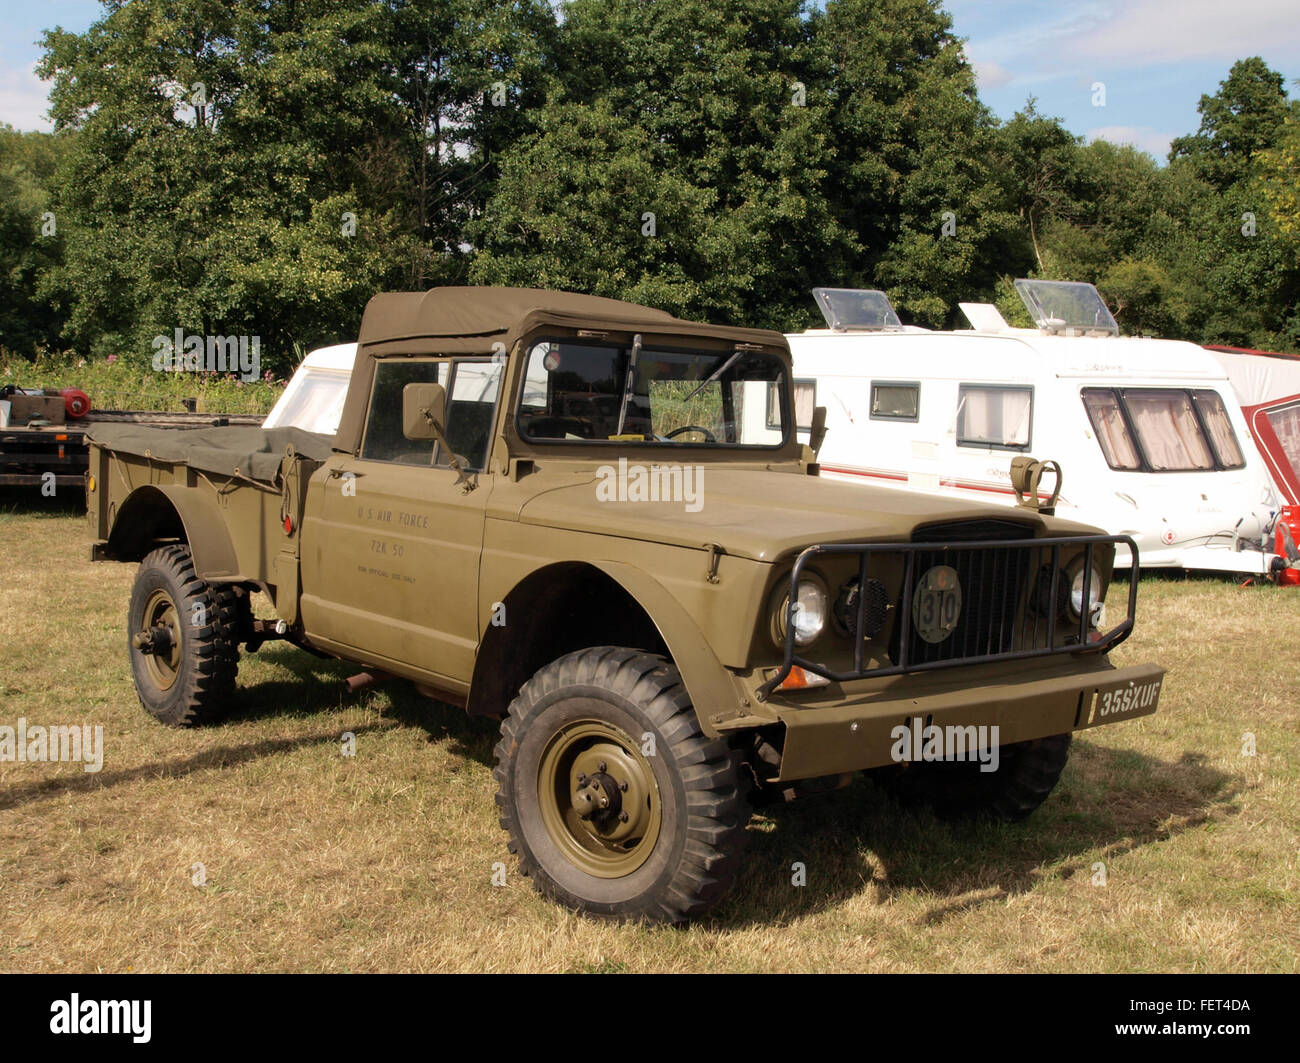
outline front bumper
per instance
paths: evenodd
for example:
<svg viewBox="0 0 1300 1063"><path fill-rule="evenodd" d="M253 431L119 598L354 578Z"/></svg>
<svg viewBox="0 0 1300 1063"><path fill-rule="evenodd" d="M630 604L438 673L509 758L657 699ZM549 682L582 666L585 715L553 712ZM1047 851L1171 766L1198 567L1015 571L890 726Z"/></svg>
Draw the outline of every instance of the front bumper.
<svg viewBox="0 0 1300 1063"><path fill-rule="evenodd" d="M898 696L896 691L876 691L845 695L829 705L796 705L786 699L770 702L786 731L778 783L856 771L894 763L895 729L900 725L911 728L915 719L941 727L996 727L997 744L1006 745L1149 715L1155 713L1166 669L1150 664L1117 669L1094 657L1086 669L1072 674L975 685L957 683L948 689L916 697Z"/></svg>

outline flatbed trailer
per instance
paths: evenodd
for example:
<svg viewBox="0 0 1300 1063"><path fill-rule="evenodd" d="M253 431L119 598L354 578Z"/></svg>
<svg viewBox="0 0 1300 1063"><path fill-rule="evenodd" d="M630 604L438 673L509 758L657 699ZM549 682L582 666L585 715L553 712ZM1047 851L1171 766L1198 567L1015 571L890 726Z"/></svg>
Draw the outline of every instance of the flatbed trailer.
<svg viewBox="0 0 1300 1063"><path fill-rule="evenodd" d="M171 411L94 410L84 419L58 424L51 423L38 426L10 425L0 430L0 486L40 486L48 482L46 475L53 472L56 487L81 487L90 461L85 437L89 427L94 424L116 423L187 429L262 424L263 414L226 414Z"/></svg>

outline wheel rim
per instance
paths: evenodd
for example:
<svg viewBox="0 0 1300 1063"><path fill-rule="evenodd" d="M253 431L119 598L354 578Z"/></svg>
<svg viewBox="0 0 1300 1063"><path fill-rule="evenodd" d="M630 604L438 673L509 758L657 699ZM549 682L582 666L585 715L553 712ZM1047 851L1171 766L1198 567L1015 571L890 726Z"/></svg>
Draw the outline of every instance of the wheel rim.
<svg viewBox="0 0 1300 1063"><path fill-rule="evenodd" d="M639 868L649 857L658 841L662 819L662 802L652 767L635 742L617 726L598 719L581 719L565 725L548 742L539 762L538 792L541 815L548 835L569 861L588 874L604 878L624 877Z"/></svg>
<svg viewBox="0 0 1300 1063"><path fill-rule="evenodd" d="M161 690L167 690L174 684L179 674L183 655L183 635L177 607L171 597L163 589L152 592L146 603L143 616L143 631L152 635L157 646L151 653L137 649L144 663L145 670L151 681Z"/></svg>

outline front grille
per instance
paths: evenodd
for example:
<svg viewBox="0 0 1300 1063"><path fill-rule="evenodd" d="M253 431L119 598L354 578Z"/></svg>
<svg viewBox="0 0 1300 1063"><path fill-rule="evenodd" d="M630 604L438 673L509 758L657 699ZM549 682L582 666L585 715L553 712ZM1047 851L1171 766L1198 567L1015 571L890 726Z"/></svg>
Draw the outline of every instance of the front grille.
<svg viewBox="0 0 1300 1063"><path fill-rule="evenodd" d="M859 587L881 578L900 590L892 608L886 662L882 645L870 650L871 638L853 638L853 667L841 672L797 654L792 624L787 626L783 664L757 691L761 700L778 688L795 666L837 682L1004 660L1033 658L1064 653L1107 652L1124 640L1133 629L1139 565L1136 544L1127 536L1085 535L1034 539L1032 527L1017 522L992 520L929 526L918 531L918 540L910 543L823 544L806 548L796 559L789 578L792 601L806 564L822 555L857 555ZM1126 614L1121 621L1102 630L1092 628L1087 617L1072 617L1066 612L1071 574L1081 564L1090 571L1097 551L1125 545L1133 555ZM942 607L937 623L934 616L913 616L914 604L933 614L933 594L916 594L919 585L949 589L952 576L941 568L954 570L961 593L960 609L950 619ZM856 595L839 610L842 627L849 632L870 632L866 596Z"/></svg>
<svg viewBox="0 0 1300 1063"><path fill-rule="evenodd" d="M1015 650L1020 632L1017 620L1031 566L1030 549L977 550L951 547L918 551L913 555L914 578L903 593L913 594L916 581L934 566L947 566L956 571L962 592L962 603L957 626L947 638L931 643L922 638L914 625L909 625L908 661L917 664L1001 654ZM996 540L1031 540L1034 530L1026 525L1008 521L984 520L928 527L918 530L917 541L928 543L957 543ZM901 631L895 630L890 657L900 661L898 646ZM902 615L901 600L896 615Z"/></svg>

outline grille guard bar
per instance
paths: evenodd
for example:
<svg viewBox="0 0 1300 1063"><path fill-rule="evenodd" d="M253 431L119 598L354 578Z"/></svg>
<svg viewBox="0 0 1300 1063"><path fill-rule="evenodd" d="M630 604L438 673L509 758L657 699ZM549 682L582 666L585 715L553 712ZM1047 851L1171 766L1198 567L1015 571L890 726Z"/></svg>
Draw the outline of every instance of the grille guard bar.
<svg viewBox="0 0 1300 1063"><path fill-rule="evenodd" d="M1021 539L888 543L820 544L805 548L796 559L790 575L790 614L787 619L783 662L778 672L756 690L757 699L764 702L797 667L836 683L999 661L1037 658L1057 655L1108 652L1126 639L1134 627L1139 571L1138 547L1129 535L1091 535ZM1084 574L1083 601L1089 601L1095 548L1101 545L1127 545L1132 555L1126 618L1095 641L1089 641L1089 610L1083 610L1076 626L1072 620L1062 620L1055 608L1049 608L1045 619L1045 646L914 663L908 661L912 603L916 579L915 564L918 553L953 554L959 551L1021 551L1042 556L1050 551L1051 580L1048 602L1057 603L1063 574L1061 558L1063 548L1083 546ZM854 668L840 673L797 654L793 619L800 577L809 561L822 555L859 554L858 587L866 589L872 554L903 554L906 559L894 631L898 634L899 660L887 666L863 668L866 637L854 637ZM1026 581L1016 604L1022 631L1028 621L1028 599L1036 587L1032 578ZM1059 629L1076 627L1077 643L1056 646L1055 637ZM855 631L864 630L867 594L859 592ZM1037 642L1040 617L1034 616L1033 635Z"/></svg>

